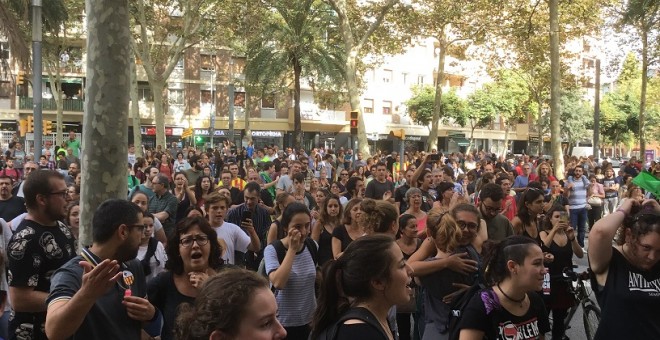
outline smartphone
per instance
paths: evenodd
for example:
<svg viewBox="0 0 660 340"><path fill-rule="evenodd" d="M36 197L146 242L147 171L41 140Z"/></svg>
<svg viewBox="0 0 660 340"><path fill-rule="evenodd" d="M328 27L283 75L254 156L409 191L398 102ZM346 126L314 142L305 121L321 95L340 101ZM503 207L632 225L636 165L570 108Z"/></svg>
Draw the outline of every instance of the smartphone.
<svg viewBox="0 0 660 340"><path fill-rule="evenodd" d="M568 213L564 211L562 212L560 212L560 217L559 215L560 222L567 223L568 223Z"/></svg>
<svg viewBox="0 0 660 340"><path fill-rule="evenodd" d="M438 161L440 159L440 155L438 154L430 154L428 158L430 162L431 161Z"/></svg>
<svg viewBox="0 0 660 340"><path fill-rule="evenodd" d="M251 219L251 211L247 210L242 212L242 219L240 220L245 221L247 221L245 220Z"/></svg>

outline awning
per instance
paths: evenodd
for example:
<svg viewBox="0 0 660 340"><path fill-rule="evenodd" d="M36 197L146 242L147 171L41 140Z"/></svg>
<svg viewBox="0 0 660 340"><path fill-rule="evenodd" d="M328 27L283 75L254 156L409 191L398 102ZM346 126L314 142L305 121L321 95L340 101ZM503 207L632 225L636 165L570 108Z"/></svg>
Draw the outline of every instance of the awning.
<svg viewBox="0 0 660 340"><path fill-rule="evenodd" d="M451 140L459 146L468 146L469 144L469 140L465 138L459 137L451 137Z"/></svg>

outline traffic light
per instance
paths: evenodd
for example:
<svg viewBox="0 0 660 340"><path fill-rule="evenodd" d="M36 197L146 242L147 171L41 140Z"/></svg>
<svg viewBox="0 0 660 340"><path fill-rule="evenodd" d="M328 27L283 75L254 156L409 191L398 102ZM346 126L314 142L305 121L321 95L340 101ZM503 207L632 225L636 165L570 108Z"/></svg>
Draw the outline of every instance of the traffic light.
<svg viewBox="0 0 660 340"><path fill-rule="evenodd" d="M24 85L25 83L25 75L23 71L19 71L18 75L17 76L17 84L20 85Z"/></svg>
<svg viewBox="0 0 660 340"><path fill-rule="evenodd" d="M350 133L353 135L357 135L358 131L358 111L351 111L350 114Z"/></svg>
<svg viewBox="0 0 660 340"><path fill-rule="evenodd" d="M25 137L25 136L27 132L27 127L28 125L27 120L25 120L21 119L20 121L19 119L19 129L20 137Z"/></svg>
<svg viewBox="0 0 660 340"><path fill-rule="evenodd" d="M34 132L34 125L33 118L32 116L28 116L27 119L27 133L31 133Z"/></svg>
<svg viewBox="0 0 660 340"><path fill-rule="evenodd" d="M389 132L389 136L392 137L394 137L398 139L403 140L405 139L405 131L402 129L395 129L397 130L392 130Z"/></svg>
<svg viewBox="0 0 660 340"><path fill-rule="evenodd" d="M51 134L52 132L52 121L48 120L43 120L43 134L46 135Z"/></svg>

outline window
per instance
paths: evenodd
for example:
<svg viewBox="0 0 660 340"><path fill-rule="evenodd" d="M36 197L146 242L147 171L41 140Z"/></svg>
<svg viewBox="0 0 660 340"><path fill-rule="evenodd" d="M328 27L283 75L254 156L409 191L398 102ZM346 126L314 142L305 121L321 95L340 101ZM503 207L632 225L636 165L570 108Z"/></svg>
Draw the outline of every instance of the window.
<svg viewBox="0 0 660 340"><path fill-rule="evenodd" d="M393 77L392 70L387 70L387 69L383 71L383 83L390 83L392 80L392 75Z"/></svg>
<svg viewBox="0 0 660 340"><path fill-rule="evenodd" d="M267 94L262 97L261 102L261 107L263 108L274 109L275 107L275 98L274 94L270 93L272 94Z"/></svg>
<svg viewBox="0 0 660 340"><path fill-rule="evenodd" d="M363 112L366 113L373 113L374 111L374 107L373 109L374 103L373 99L364 99L364 105Z"/></svg>
<svg viewBox="0 0 660 340"><path fill-rule="evenodd" d="M215 70L215 55L213 55L201 54L200 69L210 71Z"/></svg>
<svg viewBox="0 0 660 340"><path fill-rule="evenodd" d="M235 92L234 95L234 106L237 107L245 107L245 92Z"/></svg>
<svg viewBox="0 0 660 340"><path fill-rule="evenodd" d="M184 105L184 90L180 89L169 89L168 98L168 103L171 105Z"/></svg>
<svg viewBox="0 0 660 340"><path fill-rule="evenodd" d="M422 75L418 75L417 82L418 85L424 85L424 76Z"/></svg>
<svg viewBox="0 0 660 340"><path fill-rule="evenodd" d="M138 89L137 87L138 95L138 100L140 101L153 102L153 97L151 89L148 83L149 82L138 82Z"/></svg>
<svg viewBox="0 0 660 340"><path fill-rule="evenodd" d="M402 73L402 81L404 85L407 84L407 78L408 74L406 73Z"/></svg>
<svg viewBox="0 0 660 340"><path fill-rule="evenodd" d="M212 104L213 100L211 91L209 90L201 90L200 93L200 100L202 104Z"/></svg>
<svg viewBox="0 0 660 340"><path fill-rule="evenodd" d="M382 112L384 114L392 114L392 102L390 101L383 101L383 105Z"/></svg>

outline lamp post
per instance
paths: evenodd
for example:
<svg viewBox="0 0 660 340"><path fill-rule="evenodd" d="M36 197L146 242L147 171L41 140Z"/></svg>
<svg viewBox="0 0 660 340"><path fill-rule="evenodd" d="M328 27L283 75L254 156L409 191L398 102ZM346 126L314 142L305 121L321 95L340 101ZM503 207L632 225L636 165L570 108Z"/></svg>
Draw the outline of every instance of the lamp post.
<svg viewBox="0 0 660 340"><path fill-rule="evenodd" d="M211 148L214 148L215 118L215 82L216 70L214 65L213 72L211 75L211 95L212 97L210 113L210 125L209 129L210 139Z"/></svg>
<svg viewBox="0 0 660 340"><path fill-rule="evenodd" d="M233 70L233 58L230 57L229 68L228 90L229 108L229 121L228 123L230 147L231 147L231 143L235 142L234 131L234 121L235 117L234 102L234 93Z"/></svg>

